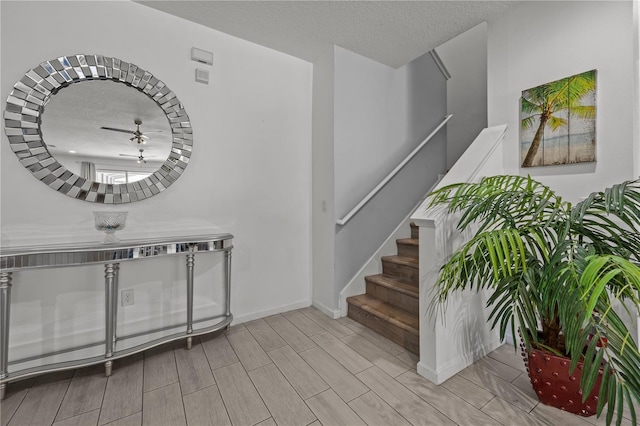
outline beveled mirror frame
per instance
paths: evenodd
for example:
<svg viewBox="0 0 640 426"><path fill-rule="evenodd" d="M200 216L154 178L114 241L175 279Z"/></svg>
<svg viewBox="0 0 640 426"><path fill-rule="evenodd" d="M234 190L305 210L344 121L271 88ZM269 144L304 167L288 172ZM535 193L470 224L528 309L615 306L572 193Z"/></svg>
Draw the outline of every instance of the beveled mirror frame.
<svg viewBox="0 0 640 426"><path fill-rule="evenodd" d="M30 70L17 82L8 98L4 115L5 129L11 148L23 166L29 170L36 178L55 190L76 199L105 204L122 204L146 199L166 189L184 172L192 152L193 138L191 125L186 111L174 93L160 80L138 66L115 58L98 55L71 55L49 60ZM168 157L161 167L150 176L142 180L126 184L106 184L87 180L66 169L51 155L42 136L41 125L41 116L49 99L61 89L75 83L98 79L123 83L144 93L160 107L168 119L172 134L172 147Z"/></svg>

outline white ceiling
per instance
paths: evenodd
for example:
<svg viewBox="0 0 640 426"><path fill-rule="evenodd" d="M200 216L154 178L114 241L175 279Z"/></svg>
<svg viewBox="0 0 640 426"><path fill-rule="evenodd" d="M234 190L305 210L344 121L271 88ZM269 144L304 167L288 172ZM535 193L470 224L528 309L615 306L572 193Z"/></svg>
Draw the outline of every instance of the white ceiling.
<svg viewBox="0 0 640 426"><path fill-rule="evenodd" d="M349 1L345 0L325 1L240 1L166 0L154 1L138 0L139 3L246 40L313 62L325 51L334 44L382 63L397 68L407 63L482 22L495 19L517 4L517 1L488 1L484 0L464 1L441 0L437 1Z"/></svg>

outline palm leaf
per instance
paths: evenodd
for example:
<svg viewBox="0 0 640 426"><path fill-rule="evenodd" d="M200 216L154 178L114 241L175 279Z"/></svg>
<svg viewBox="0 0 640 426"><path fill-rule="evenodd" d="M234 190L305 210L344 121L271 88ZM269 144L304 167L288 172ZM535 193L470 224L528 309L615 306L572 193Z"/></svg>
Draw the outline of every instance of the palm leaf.
<svg viewBox="0 0 640 426"><path fill-rule="evenodd" d="M594 119L596 112L596 107L593 105L574 105L570 107L569 112L572 116L583 119Z"/></svg>
<svg viewBox="0 0 640 426"><path fill-rule="evenodd" d="M568 122L566 119L560 117L552 116L551 116L548 121L547 123L551 129L552 130L554 131L561 127L563 127L567 126Z"/></svg>
<svg viewBox="0 0 640 426"><path fill-rule="evenodd" d="M532 128L536 124L538 117L537 115L533 115L525 118L521 120L521 125L523 129L528 129Z"/></svg>

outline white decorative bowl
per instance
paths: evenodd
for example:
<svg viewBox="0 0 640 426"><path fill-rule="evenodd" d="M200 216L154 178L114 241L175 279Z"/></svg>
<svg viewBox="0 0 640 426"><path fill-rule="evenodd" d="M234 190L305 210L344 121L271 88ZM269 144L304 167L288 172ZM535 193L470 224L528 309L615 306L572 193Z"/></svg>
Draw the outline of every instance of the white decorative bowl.
<svg viewBox="0 0 640 426"><path fill-rule="evenodd" d="M128 212L96 211L94 212L95 226L98 231L104 231L106 235L103 241L104 244L110 244L120 242L114 235L115 231L124 229L127 215Z"/></svg>

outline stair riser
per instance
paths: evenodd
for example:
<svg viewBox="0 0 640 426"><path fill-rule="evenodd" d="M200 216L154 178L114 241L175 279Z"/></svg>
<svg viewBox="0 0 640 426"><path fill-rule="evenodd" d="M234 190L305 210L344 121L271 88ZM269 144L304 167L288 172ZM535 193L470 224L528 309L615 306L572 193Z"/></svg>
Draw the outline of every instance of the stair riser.
<svg viewBox="0 0 640 426"><path fill-rule="evenodd" d="M411 224L411 238L418 239L419 237L419 227L413 224Z"/></svg>
<svg viewBox="0 0 640 426"><path fill-rule="evenodd" d="M348 310L348 316L354 320L370 328L385 337L407 349L409 351L415 354L419 354L419 337L391 323L385 321L380 318L375 316L356 306L350 304Z"/></svg>
<svg viewBox="0 0 640 426"><path fill-rule="evenodd" d="M389 261L382 260L383 270L383 274L399 278L402 278L411 282L418 285L419 281L419 273L417 267L394 263Z"/></svg>
<svg viewBox="0 0 640 426"><path fill-rule="evenodd" d="M406 257L415 259L419 259L419 247L415 245L409 244L397 243L397 246L398 256Z"/></svg>
<svg viewBox="0 0 640 426"><path fill-rule="evenodd" d="M366 287L366 293L369 295L396 307L403 309L412 314L418 315L419 311L419 300L415 297L399 292L384 286L379 285L375 283L367 282Z"/></svg>

